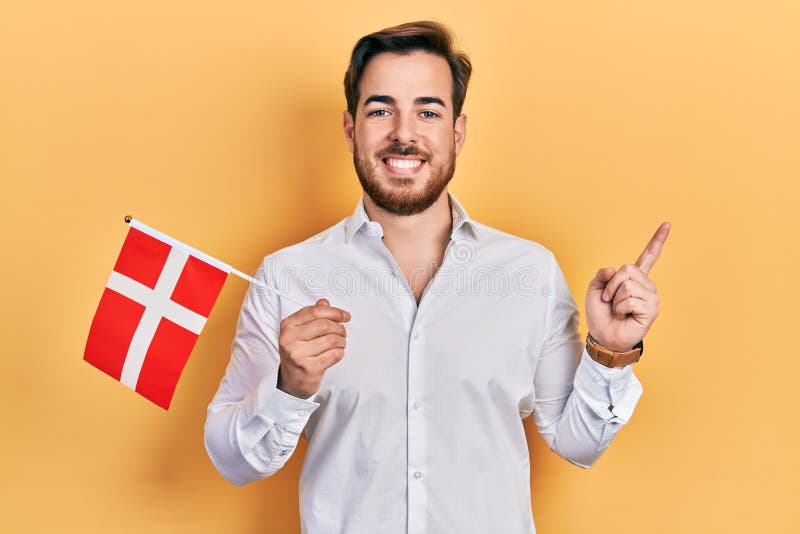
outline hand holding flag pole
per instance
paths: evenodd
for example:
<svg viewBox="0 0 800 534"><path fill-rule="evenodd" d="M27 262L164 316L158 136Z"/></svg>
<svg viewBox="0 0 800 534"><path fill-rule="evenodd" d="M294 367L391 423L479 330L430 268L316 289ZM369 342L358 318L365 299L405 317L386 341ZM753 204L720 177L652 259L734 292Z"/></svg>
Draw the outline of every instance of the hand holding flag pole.
<svg viewBox="0 0 800 534"><path fill-rule="evenodd" d="M169 407L179 377L227 277L231 273L301 306L306 306L280 292L275 288L146 225L129 216L125 216L130 228L91 325L84 355L86 361L165 409Z"/></svg>

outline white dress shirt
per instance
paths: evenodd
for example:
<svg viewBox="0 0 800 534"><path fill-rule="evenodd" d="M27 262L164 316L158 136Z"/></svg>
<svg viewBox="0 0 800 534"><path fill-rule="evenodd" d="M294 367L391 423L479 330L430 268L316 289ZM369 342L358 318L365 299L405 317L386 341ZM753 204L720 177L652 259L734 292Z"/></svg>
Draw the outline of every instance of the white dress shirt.
<svg viewBox="0 0 800 534"><path fill-rule="evenodd" d="M442 263L417 304L404 276L382 239L381 224L368 219L361 199L352 215L313 237L266 256L257 276L291 299L251 286L243 304L227 371L208 409L204 440L211 460L226 479L237 486L266 477L279 470L293 453L301 433L309 440L299 484L301 524L303 534L412 534L481 533L526 534L535 532L531 509L529 453L521 419L531 415L551 450L582 468L593 464L631 415L643 390L630 366L612 370L593 361L585 351L579 326L579 312L553 253L537 243L496 230L471 219L450 193L453 220L451 238ZM325 372L319 391L309 399L298 399L276 389L279 323L285 317L322 297L351 313L344 358Z"/></svg>

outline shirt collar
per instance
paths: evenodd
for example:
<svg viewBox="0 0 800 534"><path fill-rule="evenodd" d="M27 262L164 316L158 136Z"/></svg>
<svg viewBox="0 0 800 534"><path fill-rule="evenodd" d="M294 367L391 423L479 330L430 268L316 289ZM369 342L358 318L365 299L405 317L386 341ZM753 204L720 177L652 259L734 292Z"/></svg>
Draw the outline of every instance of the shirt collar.
<svg viewBox="0 0 800 534"><path fill-rule="evenodd" d="M479 230L475 221L469 217L465 209L450 192L447 192L450 200L453 224L451 235L451 239L468 238L477 239L479 236Z"/></svg>
<svg viewBox="0 0 800 534"><path fill-rule="evenodd" d="M448 197L450 201L452 218L452 224L451 239L469 238L476 239L479 237L479 231L475 222L468 215L466 211L463 207L452 194L448 191ZM365 225L368 232L373 232L377 235L382 235L382 230L379 223L370 220L365 210L362 196L359 200L352 215L348 219L345 224L345 242L349 243L354 235Z"/></svg>

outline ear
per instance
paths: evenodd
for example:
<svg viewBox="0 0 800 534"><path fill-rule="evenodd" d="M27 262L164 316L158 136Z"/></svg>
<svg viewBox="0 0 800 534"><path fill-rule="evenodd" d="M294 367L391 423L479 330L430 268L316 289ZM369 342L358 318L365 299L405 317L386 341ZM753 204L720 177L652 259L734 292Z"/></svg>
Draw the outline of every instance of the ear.
<svg viewBox="0 0 800 534"><path fill-rule="evenodd" d="M354 129L355 127L353 118L349 111L345 110L343 113L343 129L346 140L348 145L348 149L350 153L354 153Z"/></svg>
<svg viewBox="0 0 800 534"><path fill-rule="evenodd" d="M466 139L467 116L461 113L456 119L454 126L454 130L455 150L457 156L460 152Z"/></svg>

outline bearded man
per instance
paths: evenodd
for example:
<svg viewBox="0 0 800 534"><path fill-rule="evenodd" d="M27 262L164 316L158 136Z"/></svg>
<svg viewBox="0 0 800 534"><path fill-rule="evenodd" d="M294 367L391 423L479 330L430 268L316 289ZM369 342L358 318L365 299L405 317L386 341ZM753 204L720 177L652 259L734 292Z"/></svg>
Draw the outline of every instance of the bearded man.
<svg viewBox="0 0 800 534"><path fill-rule="evenodd" d="M237 486L267 477L285 465L302 434L308 443L300 481L301 528L307 534L534 533L531 509L529 453L521 419L530 416L552 450L577 466L591 467L632 414L643 389L631 369L643 349L642 340L659 312L655 286L647 276L669 232L668 222L661 225L635 264L599 269L586 294L588 333L585 343L578 331L579 311L553 254L541 245L474 221L447 188L466 138L467 116L461 113L472 68L468 57L454 48L451 32L437 23L415 21L368 35L357 41L345 77L344 133L364 192L353 213L322 233L266 256L257 276L275 292L250 288L242 308L228 368L208 411L205 441L210 458L224 477Z"/></svg>

